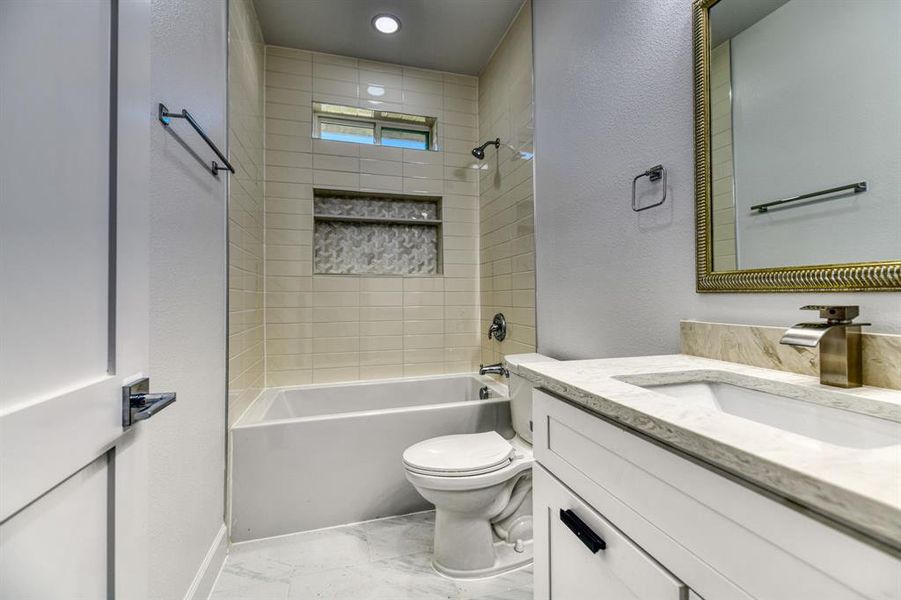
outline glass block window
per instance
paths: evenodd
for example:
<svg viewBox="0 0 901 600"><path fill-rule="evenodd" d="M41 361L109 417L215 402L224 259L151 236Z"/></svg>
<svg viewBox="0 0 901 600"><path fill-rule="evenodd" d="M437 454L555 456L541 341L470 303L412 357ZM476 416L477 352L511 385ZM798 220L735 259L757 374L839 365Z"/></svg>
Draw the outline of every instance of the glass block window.
<svg viewBox="0 0 901 600"><path fill-rule="evenodd" d="M441 272L441 213L440 198L389 194L376 194L315 189L314 194L314 236L313 253L314 273L321 274L410 275L434 275Z"/></svg>

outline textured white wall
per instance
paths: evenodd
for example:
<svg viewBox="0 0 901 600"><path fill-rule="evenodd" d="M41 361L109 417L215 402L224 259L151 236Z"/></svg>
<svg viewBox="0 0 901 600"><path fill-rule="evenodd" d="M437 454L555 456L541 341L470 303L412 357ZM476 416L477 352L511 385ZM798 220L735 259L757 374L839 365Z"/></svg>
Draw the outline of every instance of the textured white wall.
<svg viewBox="0 0 901 600"><path fill-rule="evenodd" d="M182 599L223 523L226 393L225 389L226 177L213 178L207 168L213 153L183 121L175 120L171 127L184 144L151 117L150 190L151 241L150 264L150 373L154 390L178 392L178 401L147 423L150 461L148 516L150 539L148 551L149 597L170 600ZM156 111L156 102L164 102L172 110L188 109L220 147L226 147L226 3L219 0L154 0L151 9L151 101L148 112Z"/></svg>
<svg viewBox="0 0 901 600"><path fill-rule="evenodd" d="M898 168L901 145L901 91L896 64L901 48L898 26L901 21L901 3L881 0L858 0L849 4L792 0L734 37L731 42L733 129L735 162L734 187L738 232L738 265L743 268L836 263L849 260L870 261L889 260L901 256L901 172ZM749 210L755 204L852 183L867 180L868 193L828 201L801 203L762 214ZM843 81L855 81L854 85L836 85Z"/></svg>
<svg viewBox="0 0 901 600"><path fill-rule="evenodd" d="M533 0L536 107L536 218L538 351L558 357L600 357L679 352L679 319L692 319L785 326L816 315L797 311L801 305L812 303L855 303L876 332L901 332L901 294L875 293L841 294L700 294L695 293L693 102L691 4L683 0L635 0L615 2ZM663 207L636 214L630 209L630 187L632 176L659 162L669 171L669 195Z"/></svg>

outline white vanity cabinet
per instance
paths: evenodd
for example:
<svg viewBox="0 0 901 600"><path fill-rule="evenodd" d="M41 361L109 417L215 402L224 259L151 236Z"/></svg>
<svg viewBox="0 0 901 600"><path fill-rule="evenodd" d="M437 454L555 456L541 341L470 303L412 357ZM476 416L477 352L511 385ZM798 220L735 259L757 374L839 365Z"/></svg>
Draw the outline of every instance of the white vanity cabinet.
<svg viewBox="0 0 901 600"><path fill-rule="evenodd" d="M786 505L721 473L538 389L533 396L534 453L538 464L534 467L535 562L535 596L537 600L582 600L593 598L616 600L901 600L901 559ZM593 552L597 541L595 535L607 547Z"/></svg>
<svg viewBox="0 0 901 600"><path fill-rule="evenodd" d="M541 560L548 566L546 572L551 575L544 582L548 593L545 597L564 599L608 598L619 600L685 600L687 588L603 517L540 466L533 468L533 502L535 519L539 521L548 544L542 544Z"/></svg>

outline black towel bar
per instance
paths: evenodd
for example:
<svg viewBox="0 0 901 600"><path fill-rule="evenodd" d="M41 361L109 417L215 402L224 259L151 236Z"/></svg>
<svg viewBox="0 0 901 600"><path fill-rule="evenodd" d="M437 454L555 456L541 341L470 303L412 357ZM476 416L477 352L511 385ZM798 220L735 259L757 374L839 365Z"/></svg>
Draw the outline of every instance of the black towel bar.
<svg viewBox="0 0 901 600"><path fill-rule="evenodd" d="M218 176L218 171L223 170L227 170L234 174L235 170L234 168L223 154L207 135L189 112L183 109L180 113L173 113L168 111L167 107L163 104L159 102L158 111L159 120L164 126L168 126L172 118L184 118L200 136L215 153L225 166L220 166L216 161L212 161L211 166L211 171L214 176Z"/></svg>
<svg viewBox="0 0 901 600"><path fill-rule="evenodd" d="M860 181L840 186L800 195L766 203L751 206L750 210L760 213L766 213L772 207L802 200L814 198L820 196L848 190L852 190L855 194L868 191L868 183L865 181Z"/></svg>

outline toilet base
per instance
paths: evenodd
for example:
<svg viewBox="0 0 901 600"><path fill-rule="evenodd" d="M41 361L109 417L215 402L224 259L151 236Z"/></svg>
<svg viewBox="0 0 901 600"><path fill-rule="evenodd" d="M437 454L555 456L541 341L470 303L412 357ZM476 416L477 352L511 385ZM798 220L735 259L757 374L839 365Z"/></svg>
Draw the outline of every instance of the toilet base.
<svg viewBox="0 0 901 600"><path fill-rule="evenodd" d="M454 579L470 579L487 578L531 565L533 561L533 540L522 541L522 552L517 552L513 544L500 540L493 543L496 558L494 564L488 568L473 570L458 570L445 567L433 558L432 563L433 568L440 574L446 577Z"/></svg>

